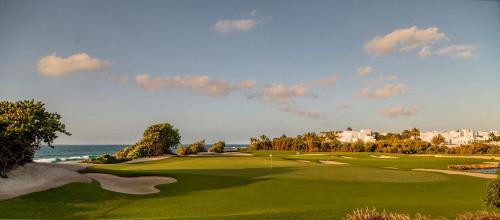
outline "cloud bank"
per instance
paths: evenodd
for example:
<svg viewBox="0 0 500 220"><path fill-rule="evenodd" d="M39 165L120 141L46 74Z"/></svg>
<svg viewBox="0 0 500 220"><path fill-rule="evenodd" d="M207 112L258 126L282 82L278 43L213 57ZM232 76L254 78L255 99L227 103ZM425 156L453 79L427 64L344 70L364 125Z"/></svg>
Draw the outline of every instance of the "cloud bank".
<svg viewBox="0 0 500 220"><path fill-rule="evenodd" d="M256 12L255 10L250 13L250 14L245 17L247 18L237 19L225 19L219 20L213 25L212 29L217 32L220 33L226 33L238 31L242 32L251 30L258 24L262 22L262 19L258 17Z"/></svg>
<svg viewBox="0 0 500 220"><path fill-rule="evenodd" d="M362 97L377 98L383 98L400 95L404 93L406 90L406 85L402 83L397 84L393 84L389 83L384 85L384 87L377 89L373 90L369 90L368 88L363 89L360 94Z"/></svg>
<svg viewBox="0 0 500 220"><path fill-rule="evenodd" d="M380 110L380 113L385 116L391 118L402 117L406 117L415 116L418 112L418 108L416 107L411 107L407 108L402 106L397 106L399 107L394 107L383 109Z"/></svg>
<svg viewBox="0 0 500 220"><path fill-rule="evenodd" d="M364 66L366 67L362 67L358 68L357 72L357 76L358 78L362 78L368 75L373 71L373 67L369 66Z"/></svg>
<svg viewBox="0 0 500 220"><path fill-rule="evenodd" d="M105 68L111 64L109 60L102 60L92 57L85 53L79 53L66 57L66 58L58 56L55 54L43 57L38 61L38 70L41 75L52 77L67 75L77 72L102 72Z"/></svg>
<svg viewBox="0 0 500 220"><path fill-rule="evenodd" d="M160 88L167 89L185 89L190 90L201 95L208 96L222 96L226 95L231 91L236 90L249 89L254 87L256 83L255 80L247 80L237 83L232 84L224 80L213 80L206 76L174 76L156 77L152 77L148 74L138 74L135 78L136 84L145 90L151 92L155 90Z"/></svg>
<svg viewBox="0 0 500 220"><path fill-rule="evenodd" d="M377 36L364 44L364 48L371 56L380 57L386 56L395 52L404 53L415 51L419 57L428 57L434 55L447 55L456 58L468 59L474 57L473 51L478 47L471 45L455 44L444 46L434 50L432 46L440 42L449 41L450 39L436 27L431 27L424 29L420 29L415 26L407 28L401 29L397 29L383 36Z"/></svg>

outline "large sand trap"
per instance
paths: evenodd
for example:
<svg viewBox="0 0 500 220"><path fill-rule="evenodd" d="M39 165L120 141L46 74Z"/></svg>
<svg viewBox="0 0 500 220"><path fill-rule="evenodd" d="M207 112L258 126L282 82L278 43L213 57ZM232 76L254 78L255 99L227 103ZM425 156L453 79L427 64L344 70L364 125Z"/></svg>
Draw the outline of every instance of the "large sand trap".
<svg viewBox="0 0 500 220"><path fill-rule="evenodd" d="M436 172L438 172L453 175L462 175L475 177L491 179L496 179L498 175L492 174L477 173L458 171L447 170L433 169L423 169L417 168L419 169L413 169L411 170L417 171Z"/></svg>
<svg viewBox="0 0 500 220"><path fill-rule="evenodd" d="M225 152L221 154L225 155L240 156L252 156L254 155L250 153L234 152Z"/></svg>
<svg viewBox="0 0 500 220"><path fill-rule="evenodd" d="M167 184L177 182L176 178L168 177L151 176L137 177L121 177L113 175L108 174L94 173L86 173L84 175L93 179L99 182L102 188L108 190L116 192L131 194L148 194L161 192L155 187L156 185Z"/></svg>
<svg viewBox="0 0 500 220"><path fill-rule="evenodd" d="M297 162L310 163L311 163L311 161L305 160L296 160Z"/></svg>
<svg viewBox="0 0 500 220"><path fill-rule="evenodd" d="M12 170L8 173L8 178L0 178L0 200L4 200L35 192L47 190L75 182L91 183L91 179L74 171L79 169L86 168L83 166L78 166L63 164L63 165L44 163L29 163Z"/></svg>
<svg viewBox="0 0 500 220"><path fill-rule="evenodd" d="M323 164L334 165L347 165L347 163L340 162L327 160L320 160L319 162Z"/></svg>
<svg viewBox="0 0 500 220"><path fill-rule="evenodd" d="M394 159L399 157L390 156L382 155L378 156L374 155L370 155L370 157L382 159Z"/></svg>

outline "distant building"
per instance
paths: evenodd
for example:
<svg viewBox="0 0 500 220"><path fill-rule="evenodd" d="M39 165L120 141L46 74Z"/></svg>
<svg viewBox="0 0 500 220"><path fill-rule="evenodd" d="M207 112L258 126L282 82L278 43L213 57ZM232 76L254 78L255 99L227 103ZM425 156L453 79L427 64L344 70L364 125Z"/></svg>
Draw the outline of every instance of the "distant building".
<svg viewBox="0 0 500 220"><path fill-rule="evenodd" d="M431 142L432 138L440 134L443 136L445 140L444 144L449 145L454 145L469 144L475 141L482 141L489 140L489 134L492 132L496 135L499 133L496 131L489 131L491 132L481 131L475 131L471 129L461 129L463 130L449 131L429 131L420 133L420 139L426 141Z"/></svg>
<svg viewBox="0 0 500 220"><path fill-rule="evenodd" d="M350 143L358 141L369 142L374 142L375 138L372 131L368 129L362 129L358 131L354 130L349 131L347 130L339 132L337 132L339 142L345 142ZM327 132L321 132L321 136L325 136Z"/></svg>

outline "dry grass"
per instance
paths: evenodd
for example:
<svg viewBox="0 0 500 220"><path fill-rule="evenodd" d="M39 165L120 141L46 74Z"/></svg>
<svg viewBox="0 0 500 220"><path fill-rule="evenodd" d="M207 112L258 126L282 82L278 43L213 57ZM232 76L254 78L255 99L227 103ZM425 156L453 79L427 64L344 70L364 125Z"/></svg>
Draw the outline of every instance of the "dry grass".
<svg viewBox="0 0 500 220"><path fill-rule="evenodd" d="M492 163L483 163L479 164L471 164L453 165L449 165L448 168L451 169L463 170L476 169L483 169L494 168L498 168L500 167L498 164Z"/></svg>
<svg viewBox="0 0 500 220"><path fill-rule="evenodd" d="M366 207L368 208L354 210L354 211L346 216L345 220L447 220L447 218L442 217L432 218L432 217L420 214L416 214L413 219L410 215L406 214L387 212L384 210L381 212L377 211L376 208L370 208ZM480 211L473 213L468 213L462 214L456 217L455 220L500 220L500 213L484 211Z"/></svg>

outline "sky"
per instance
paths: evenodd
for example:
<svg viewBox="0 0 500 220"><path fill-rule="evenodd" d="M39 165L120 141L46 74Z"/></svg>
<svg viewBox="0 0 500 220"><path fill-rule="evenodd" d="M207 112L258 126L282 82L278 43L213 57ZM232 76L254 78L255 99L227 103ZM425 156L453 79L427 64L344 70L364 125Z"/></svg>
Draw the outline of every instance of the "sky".
<svg viewBox="0 0 500 220"><path fill-rule="evenodd" d="M44 102L48 111L59 113L72 136L60 136L55 144L130 144L138 141L146 127L154 123L167 122L179 129L184 144L205 138L208 143L221 140L231 143L247 143L250 137L265 134L269 136L294 135L310 131L342 130L348 127L393 132L415 127L421 130L453 130L465 128L500 131L500 1L388 1L295 1L291 0L219 1L176 0L162 1L92 0L86 1L20 0L0 0L0 100L15 100L34 99Z"/></svg>

